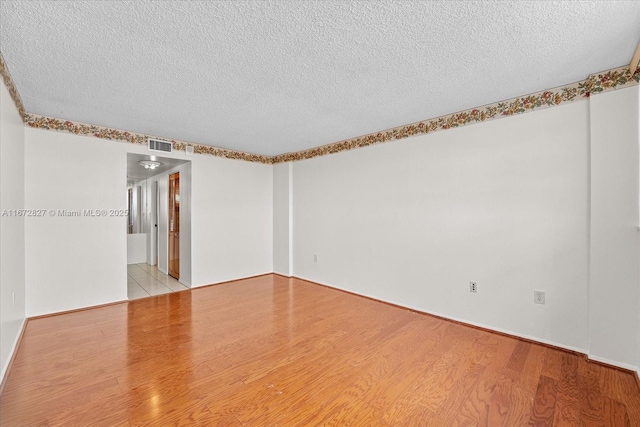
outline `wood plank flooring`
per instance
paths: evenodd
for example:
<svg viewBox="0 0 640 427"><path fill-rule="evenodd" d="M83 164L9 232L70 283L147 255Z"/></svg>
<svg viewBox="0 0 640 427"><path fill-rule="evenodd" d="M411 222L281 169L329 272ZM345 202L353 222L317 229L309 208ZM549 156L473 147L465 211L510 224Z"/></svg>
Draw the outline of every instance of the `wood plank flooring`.
<svg viewBox="0 0 640 427"><path fill-rule="evenodd" d="M159 426L180 425L233 426L550 426L640 426L640 392L632 374L589 362L582 356L409 311L299 280L269 275L237 282L132 301L126 303L29 321L0 400L0 426Z"/></svg>

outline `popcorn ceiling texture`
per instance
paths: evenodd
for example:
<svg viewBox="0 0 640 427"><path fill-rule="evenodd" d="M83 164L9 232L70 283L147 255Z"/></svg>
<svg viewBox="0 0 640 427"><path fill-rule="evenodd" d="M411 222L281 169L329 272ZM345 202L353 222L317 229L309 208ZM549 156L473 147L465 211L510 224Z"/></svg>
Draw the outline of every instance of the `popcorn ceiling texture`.
<svg viewBox="0 0 640 427"><path fill-rule="evenodd" d="M590 76L586 80L566 86L520 97L472 109L379 132L310 149L273 156L261 155L218 148L206 145L189 143L183 141L171 140L174 150L184 151L187 146L192 146L195 153L211 155L232 159L269 164L303 160L390 141L449 129L546 108L589 98L593 94L639 84L640 80L640 67L633 74L627 66L616 69ZM23 117L26 125L34 128L64 132L138 144L145 144L149 135L134 133L103 127L69 121L27 113ZM11 81L5 68L0 68L6 80ZM18 106L19 97L13 100Z"/></svg>
<svg viewBox="0 0 640 427"><path fill-rule="evenodd" d="M271 156L313 148L394 127L580 81L594 71L610 69L628 63L637 42L637 28L640 21L640 2L628 1L612 2L347 2L343 1L273 2L71 2L3 1L0 5L0 50L33 124L43 115L62 122L79 122L194 143L199 152L267 163ZM237 157L237 152L258 153L256 158Z"/></svg>

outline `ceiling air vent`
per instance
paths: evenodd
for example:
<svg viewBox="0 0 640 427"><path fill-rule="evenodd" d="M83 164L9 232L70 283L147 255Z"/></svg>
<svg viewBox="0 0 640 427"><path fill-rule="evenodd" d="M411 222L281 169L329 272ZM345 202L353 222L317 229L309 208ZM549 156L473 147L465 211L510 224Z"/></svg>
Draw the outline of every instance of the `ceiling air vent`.
<svg viewBox="0 0 640 427"><path fill-rule="evenodd" d="M169 153L173 152L172 151L172 143L167 141L160 140L151 138L148 138L148 149L154 151L159 151Z"/></svg>

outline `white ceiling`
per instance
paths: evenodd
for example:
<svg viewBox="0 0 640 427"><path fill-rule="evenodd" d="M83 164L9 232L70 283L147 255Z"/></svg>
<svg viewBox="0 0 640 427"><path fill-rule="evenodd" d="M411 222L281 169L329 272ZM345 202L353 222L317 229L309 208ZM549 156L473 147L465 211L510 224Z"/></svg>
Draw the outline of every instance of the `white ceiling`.
<svg viewBox="0 0 640 427"><path fill-rule="evenodd" d="M28 112L259 154L273 155L309 148L582 80L592 73L628 64L640 37L640 1L254 1L1 1L0 6L0 49Z"/></svg>

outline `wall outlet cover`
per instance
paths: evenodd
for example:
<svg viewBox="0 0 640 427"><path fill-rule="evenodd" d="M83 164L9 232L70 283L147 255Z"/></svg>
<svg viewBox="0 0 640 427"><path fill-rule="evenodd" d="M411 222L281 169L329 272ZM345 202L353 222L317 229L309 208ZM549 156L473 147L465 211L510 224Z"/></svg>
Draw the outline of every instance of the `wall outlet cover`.
<svg viewBox="0 0 640 427"><path fill-rule="evenodd" d="M545 304L545 292L543 291L534 290L534 303L539 304Z"/></svg>

